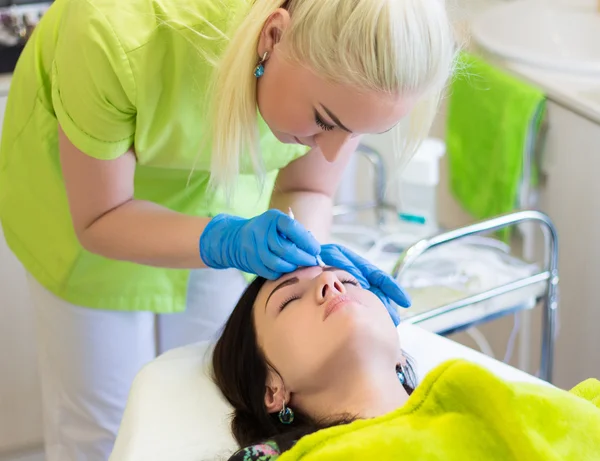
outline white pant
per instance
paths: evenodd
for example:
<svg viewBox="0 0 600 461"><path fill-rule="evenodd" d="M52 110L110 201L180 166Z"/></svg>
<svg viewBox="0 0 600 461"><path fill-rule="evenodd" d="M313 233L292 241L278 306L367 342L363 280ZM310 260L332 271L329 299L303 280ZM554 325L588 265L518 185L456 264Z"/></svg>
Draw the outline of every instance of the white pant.
<svg viewBox="0 0 600 461"><path fill-rule="evenodd" d="M120 312L84 308L67 303L44 289L32 276L28 276L37 322L38 351L43 400L46 461L106 461L110 455L133 379L142 366L166 350L206 339L214 338L230 314L246 284L242 274L234 270L221 271L205 269L192 272L188 289L187 309L185 313L157 315L147 312Z"/></svg>

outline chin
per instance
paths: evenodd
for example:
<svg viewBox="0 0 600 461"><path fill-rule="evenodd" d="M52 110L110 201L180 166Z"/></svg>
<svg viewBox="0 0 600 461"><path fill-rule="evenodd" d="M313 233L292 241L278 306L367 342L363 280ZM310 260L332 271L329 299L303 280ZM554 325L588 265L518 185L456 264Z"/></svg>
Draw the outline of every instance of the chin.
<svg viewBox="0 0 600 461"><path fill-rule="evenodd" d="M357 366L357 364L370 362L376 357L387 357L394 361L400 349L400 343L398 334L391 320L385 324L377 318L372 318L362 315L352 315L342 314L336 320L335 325L332 321L333 330L331 336L332 356L336 358L334 362L346 364L346 366Z"/></svg>
<svg viewBox="0 0 600 461"><path fill-rule="evenodd" d="M370 308L357 302L353 302L345 305L334 312L325 320L325 323L330 323L332 327L340 331L345 331L351 335L357 334L358 335L375 333L381 330L383 326L381 320L378 315L373 316Z"/></svg>
<svg viewBox="0 0 600 461"><path fill-rule="evenodd" d="M290 144L295 143L294 139L290 136L280 132L272 131L273 135L277 138L277 140L285 144Z"/></svg>
<svg viewBox="0 0 600 461"><path fill-rule="evenodd" d="M293 144L306 146L311 148L315 147L314 143L310 143L305 140L283 132L272 131L275 137L281 142L285 144Z"/></svg>
<svg viewBox="0 0 600 461"><path fill-rule="evenodd" d="M330 316L327 320L332 320L332 325L338 324L334 328L341 330L345 330L350 336L363 337L374 337L378 338L389 337L397 338L397 330L384 307L384 312L374 307L369 307L359 303L352 303L345 306Z"/></svg>

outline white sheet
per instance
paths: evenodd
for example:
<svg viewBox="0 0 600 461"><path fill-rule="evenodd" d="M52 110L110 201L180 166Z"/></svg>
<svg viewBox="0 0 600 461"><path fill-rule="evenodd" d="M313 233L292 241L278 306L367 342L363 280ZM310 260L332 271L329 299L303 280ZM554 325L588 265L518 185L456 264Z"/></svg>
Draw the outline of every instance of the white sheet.
<svg viewBox="0 0 600 461"><path fill-rule="evenodd" d="M124 417L110 461L197 461L226 459L236 447L229 431L229 408L208 376L211 351L206 343L189 346L171 351L158 358L144 368L137 377L132 387ZM490 358L473 350L409 324L402 324L398 329L404 349L415 359L417 376L421 379L432 369L448 359L463 358L484 366L499 376L511 381L526 381L548 385L525 373Z"/></svg>

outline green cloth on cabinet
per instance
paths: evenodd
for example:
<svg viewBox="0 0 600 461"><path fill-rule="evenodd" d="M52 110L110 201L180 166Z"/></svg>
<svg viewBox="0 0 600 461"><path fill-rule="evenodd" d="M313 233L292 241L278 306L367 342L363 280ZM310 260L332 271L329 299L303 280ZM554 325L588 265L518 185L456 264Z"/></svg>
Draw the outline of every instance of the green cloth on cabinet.
<svg viewBox="0 0 600 461"><path fill-rule="evenodd" d="M524 161L530 161L532 185L537 183L537 173L532 152L545 111L545 95L540 89L497 68L477 57L464 53L461 57L460 70L451 87L448 116L447 144L450 182L453 194L467 212L477 219L485 219L510 212L518 208L519 188L524 171Z"/></svg>

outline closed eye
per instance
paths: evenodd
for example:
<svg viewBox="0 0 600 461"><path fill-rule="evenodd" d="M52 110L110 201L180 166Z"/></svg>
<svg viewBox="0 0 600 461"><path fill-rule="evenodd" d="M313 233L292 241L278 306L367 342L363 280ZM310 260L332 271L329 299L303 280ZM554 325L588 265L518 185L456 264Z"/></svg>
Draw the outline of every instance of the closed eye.
<svg viewBox="0 0 600 461"><path fill-rule="evenodd" d="M314 113L315 118L315 122L319 128L320 128L324 131L330 131L334 129L336 127L333 125L331 125L324 121L320 115L315 109L315 115Z"/></svg>
<svg viewBox="0 0 600 461"><path fill-rule="evenodd" d="M279 307L279 311L282 311L286 307L292 302L301 298L302 297L298 295L294 295L290 297L285 299L280 305Z"/></svg>
<svg viewBox="0 0 600 461"><path fill-rule="evenodd" d="M281 311L287 307L291 303L302 298L302 294L293 294L286 298L278 307L278 311ZM361 285L356 280L352 278L348 278L342 279L340 277L340 282L344 284L348 284L359 287ZM330 270L336 270L338 269L332 268ZM297 283L297 279L296 280Z"/></svg>
<svg viewBox="0 0 600 461"><path fill-rule="evenodd" d="M339 280L344 284L350 284L355 286L359 286L359 283L355 280L351 279L347 279L345 280Z"/></svg>

